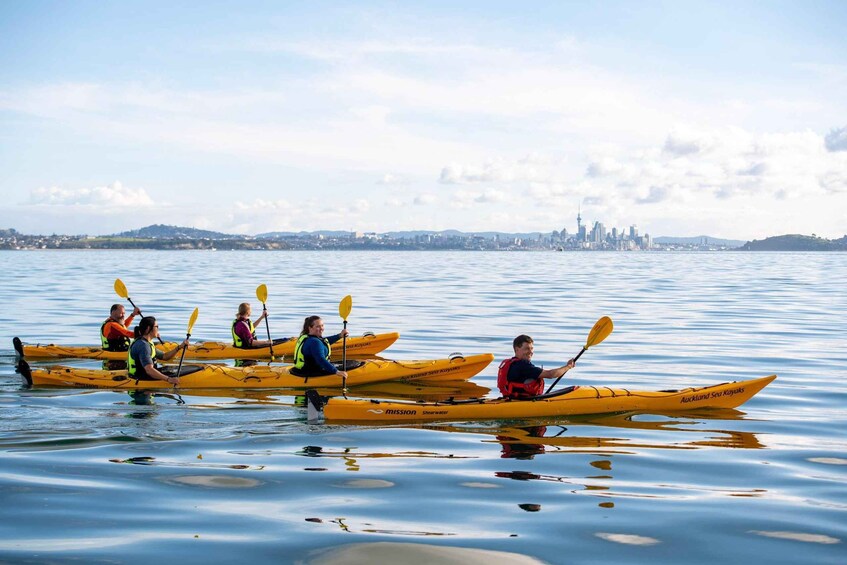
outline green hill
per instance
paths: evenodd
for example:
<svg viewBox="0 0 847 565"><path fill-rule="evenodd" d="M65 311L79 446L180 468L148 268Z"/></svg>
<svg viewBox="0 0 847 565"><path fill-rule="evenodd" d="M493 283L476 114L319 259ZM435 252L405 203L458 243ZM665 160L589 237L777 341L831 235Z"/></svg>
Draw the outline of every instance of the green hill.
<svg viewBox="0 0 847 565"><path fill-rule="evenodd" d="M198 229L194 228L158 224L116 234L112 237L120 237L150 239L213 239L217 240L236 239L240 239L245 236L228 234L212 231Z"/></svg>
<svg viewBox="0 0 847 565"><path fill-rule="evenodd" d="M841 238L837 240L831 240L818 237L814 235L810 236L795 234L789 234L778 236L770 237L763 240L754 240L743 245L740 249L748 251L843 251L847 250L847 236Z"/></svg>

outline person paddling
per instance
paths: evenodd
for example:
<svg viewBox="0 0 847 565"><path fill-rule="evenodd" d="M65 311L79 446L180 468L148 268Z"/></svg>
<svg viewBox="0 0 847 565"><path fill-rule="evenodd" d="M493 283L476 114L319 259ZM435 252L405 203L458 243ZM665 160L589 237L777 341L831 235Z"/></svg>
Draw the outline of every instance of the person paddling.
<svg viewBox="0 0 847 565"><path fill-rule="evenodd" d="M266 347L272 344L272 340L257 340L255 326L268 316L267 310L264 310L255 323L250 320L251 312L251 307L249 303L241 303L238 308L236 318L233 322L231 328L233 343L235 347L244 349Z"/></svg>
<svg viewBox="0 0 847 565"><path fill-rule="evenodd" d="M559 378L575 366L575 359L568 360L567 364L557 368L546 370L531 363L534 350L534 341L530 336L522 334L516 337L513 341L514 357L505 360L500 364L497 383L501 393L505 398L514 399L528 399L544 393L544 378Z"/></svg>
<svg viewBox="0 0 847 565"><path fill-rule="evenodd" d="M188 337L175 348L165 353L155 347L153 340L159 338L159 327L154 316L142 317L135 329L135 339L129 349L127 360L129 377L140 381L145 380L163 380L175 386L179 385L179 377L168 377L156 367L156 359L170 360L182 349L186 349L189 343Z"/></svg>
<svg viewBox="0 0 847 565"><path fill-rule="evenodd" d="M134 331L127 328L132 324L136 315L140 314L140 310L136 306L129 317L125 317L125 309L123 305L119 304L112 304L110 311L110 316L102 324L100 330L101 345L104 351L127 351L134 336Z"/></svg>
<svg viewBox="0 0 847 565"><path fill-rule="evenodd" d="M305 318L303 328L295 346L294 356L295 362L292 374L306 377L336 374L346 380L347 372L338 369L329 361L331 353L331 345L343 337L349 335L348 330L344 329L340 333L328 338L323 338L324 324L319 316L314 315Z"/></svg>

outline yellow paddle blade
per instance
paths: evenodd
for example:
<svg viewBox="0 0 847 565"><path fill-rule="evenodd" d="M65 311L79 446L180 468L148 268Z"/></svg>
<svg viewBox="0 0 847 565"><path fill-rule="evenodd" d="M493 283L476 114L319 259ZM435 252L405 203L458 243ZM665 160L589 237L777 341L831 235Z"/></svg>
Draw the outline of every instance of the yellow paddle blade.
<svg viewBox="0 0 847 565"><path fill-rule="evenodd" d="M264 305L267 301L268 292L266 284L260 284L256 290L256 295L258 300Z"/></svg>
<svg viewBox="0 0 847 565"><path fill-rule="evenodd" d="M600 343L613 332L613 322L608 316L604 316L597 321L588 336L585 347L586 349L592 346Z"/></svg>
<svg viewBox="0 0 847 565"><path fill-rule="evenodd" d="M192 329L198 317L199 313L199 309L195 308L191 315L188 323L187 334L191 335Z"/></svg>
<svg viewBox="0 0 847 565"><path fill-rule="evenodd" d="M119 278L114 281L114 289L118 296L124 299L128 298L128 292L127 288L123 282Z"/></svg>
<svg viewBox="0 0 847 565"><path fill-rule="evenodd" d="M346 321L352 309L352 298L350 295L346 295L341 301L339 305L339 314L342 319Z"/></svg>

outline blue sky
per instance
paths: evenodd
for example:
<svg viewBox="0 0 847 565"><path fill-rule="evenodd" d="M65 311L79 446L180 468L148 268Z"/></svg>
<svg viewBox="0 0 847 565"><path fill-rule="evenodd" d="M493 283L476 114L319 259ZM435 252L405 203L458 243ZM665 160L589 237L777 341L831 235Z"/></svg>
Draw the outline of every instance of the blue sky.
<svg viewBox="0 0 847 565"><path fill-rule="evenodd" d="M279 2L0 2L0 226L28 233L112 233L160 222L237 233L337 229L381 232L408 229L527 231L575 230L578 207L585 221L620 227L636 224L650 235L709 235L746 240L791 232L839 237L847 233L847 5L842 2Z"/></svg>

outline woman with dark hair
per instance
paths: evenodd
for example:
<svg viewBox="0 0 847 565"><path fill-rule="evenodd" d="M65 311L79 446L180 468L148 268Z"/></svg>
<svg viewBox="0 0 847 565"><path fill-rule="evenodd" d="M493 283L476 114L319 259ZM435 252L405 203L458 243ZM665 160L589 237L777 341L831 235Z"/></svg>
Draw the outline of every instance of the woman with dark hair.
<svg viewBox="0 0 847 565"><path fill-rule="evenodd" d="M156 366L156 359L171 360L181 349L185 349L189 343L188 337L177 347L165 353L156 349L153 340L159 338L159 328L155 317L149 316L142 318L135 328L135 339L130 347L127 360L129 377L138 380L163 380L176 386L179 382L179 377L169 377L158 370Z"/></svg>
<svg viewBox="0 0 847 565"><path fill-rule="evenodd" d="M347 372L338 369L329 361L331 353L331 345L350 333L345 329L340 333L328 338L323 338L324 324L320 316L310 316L305 318L303 328L295 346L294 357L295 361L294 368L299 375L306 376L330 375L337 374L343 378L347 378Z"/></svg>

